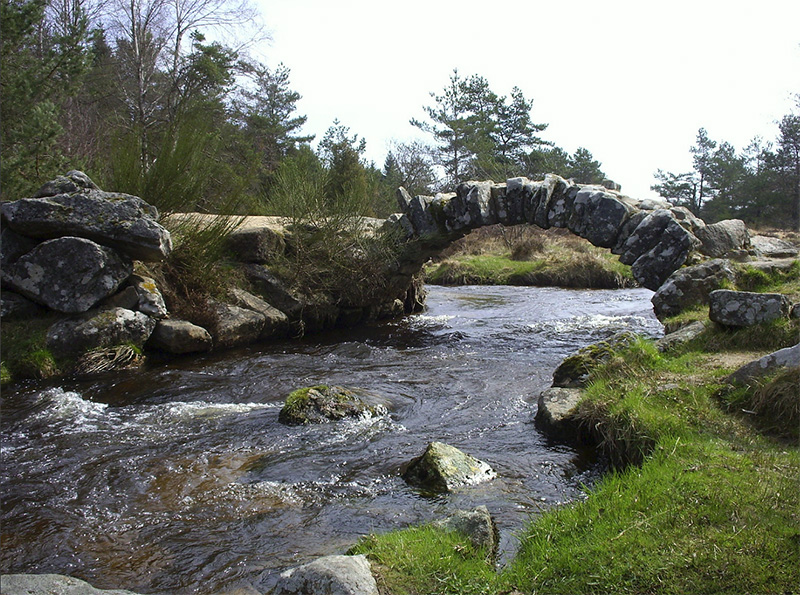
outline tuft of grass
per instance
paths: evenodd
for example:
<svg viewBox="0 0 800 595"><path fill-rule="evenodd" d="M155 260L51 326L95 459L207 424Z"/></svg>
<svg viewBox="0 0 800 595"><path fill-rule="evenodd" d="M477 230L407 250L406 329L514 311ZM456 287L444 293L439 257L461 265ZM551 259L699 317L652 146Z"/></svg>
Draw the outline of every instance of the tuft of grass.
<svg viewBox="0 0 800 595"><path fill-rule="evenodd" d="M800 293L800 261L795 260L789 269L783 270L776 269L768 271L745 264L736 266L736 279L735 283L736 289L741 291L764 292L770 292L774 291L796 296Z"/></svg>
<svg viewBox="0 0 800 595"><path fill-rule="evenodd" d="M800 337L800 319L779 319L767 323L740 328L727 328L720 325L712 324L707 325L705 330L687 345L687 349L709 352L742 351L760 350L769 352L774 351L795 345Z"/></svg>
<svg viewBox="0 0 800 595"><path fill-rule="evenodd" d="M5 321L0 328L1 341L2 345L3 384L21 379L43 379L57 375L66 367L65 362L58 361L46 347L46 332L56 319L53 315L22 321Z"/></svg>
<svg viewBox="0 0 800 595"><path fill-rule="evenodd" d="M487 562L487 552L474 547L467 537L457 532L451 532L426 525L380 535L371 535L361 540L349 553L354 554L364 554L370 559L381 591L398 595L429 593L474 595L496 593L495 583L497 578L492 565Z"/></svg>

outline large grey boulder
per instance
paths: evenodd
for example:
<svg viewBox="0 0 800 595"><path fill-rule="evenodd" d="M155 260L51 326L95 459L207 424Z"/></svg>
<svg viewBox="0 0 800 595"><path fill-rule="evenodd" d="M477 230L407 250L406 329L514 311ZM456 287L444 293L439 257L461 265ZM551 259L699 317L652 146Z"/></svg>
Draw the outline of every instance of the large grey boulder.
<svg viewBox="0 0 800 595"><path fill-rule="evenodd" d="M3 226L0 236L0 270L3 270L10 266L22 256L32 250L41 241L18 234L7 227Z"/></svg>
<svg viewBox="0 0 800 595"><path fill-rule="evenodd" d="M711 292L735 281L735 272L728 261L723 259L713 259L699 264L678 269L658 288L651 299L656 316L660 320L676 315L688 308L695 305L708 303L708 297Z"/></svg>
<svg viewBox="0 0 800 595"><path fill-rule="evenodd" d="M759 235L751 236L751 245L757 255L767 258L787 258L796 257L800 251L796 245L782 239Z"/></svg>
<svg viewBox="0 0 800 595"><path fill-rule="evenodd" d="M228 293L228 297L233 305L254 311L263 315L266 320L259 336L260 341L272 337L284 336L289 333L290 328L288 316L265 301L239 288L231 288Z"/></svg>
<svg viewBox="0 0 800 595"><path fill-rule="evenodd" d="M43 242L2 271L3 284L31 300L63 313L78 313L87 311L103 299L113 294L132 272L132 262L114 251L87 239L74 237L64 237Z"/></svg>
<svg viewBox="0 0 800 595"><path fill-rule="evenodd" d="M212 337L207 330L199 326L183 320L167 319L169 320L159 320L147 343L147 347L156 349L173 354L180 354L210 351L213 345Z"/></svg>
<svg viewBox="0 0 800 595"><path fill-rule="evenodd" d="M208 314L211 320L208 329L213 338L215 347L229 348L251 344L258 340L265 323L265 317L261 314L252 310L213 300L209 300Z"/></svg>
<svg viewBox="0 0 800 595"><path fill-rule="evenodd" d="M497 552L499 540L499 533L495 522L486 506L477 506L474 510L459 510L449 517L432 522L432 526L448 531L455 531L467 536L476 549L485 549L488 558L494 558Z"/></svg>
<svg viewBox="0 0 800 595"><path fill-rule="evenodd" d="M0 577L0 589L3 595L136 595L133 591L115 589L107 590L98 589L86 582L73 577L55 574L5 574Z"/></svg>
<svg viewBox="0 0 800 595"><path fill-rule="evenodd" d="M151 335L157 322L143 313L120 308L109 308L91 311L82 315L61 320L53 324L48 330L46 337L46 345L58 356L76 356L93 349L110 347L122 344L132 344L141 348Z"/></svg>
<svg viewBox="0 0 800 595"><path fill-rule="evenodd" d="M459 184L456 190L456 195L446 202L443 209L444 213L451 225L451 229L472 228L490 225L498 222L491 195L491 191L493 186L492 182L481 182L471 181L466 183Z"/></svg>
<svg viewBox="0 0 800 595"><path fill-rule="evenodd" d="M281 573L280 578L271 595L378 595L379 592L368 561L364 555L350 556L335 555L320 558L308 564L293 568Z"/></svg>
<svg viewBox="0 0 800 595"><path fill-rule="evenodd" d="M701 241L700 252L713 258L722 257L737 250L746 250L750 248L750 235L743 221L737 219L725 220L698 228L695 232L696 237Z"/></svg>
<svg viewBox="0 0 800 595"><path fill-rule="evenodd" d="M582 390L577 388L551 387L541 392L538 399L538 407L534 422L544 434L551 438L571 442L577 441L579 428L576 416L578 405L582 397Z"/></svg>
<svg viewBox="0 0 800 595"><path fill-rule="evenodd" d="M452 446L439 442L431 442L423 454L411 462L402 475L403 479L410 484L432 492L447 492L463 486L478 484L495 478L496 474L488 464L473 457Z"/></svg>
<svg viewBox="0 0 800 595"><path fill-rule="evenodd" d="M670 211L663 209L658 209L647 214L629 234L625 242L620 248L619 252L620 256L619 260L624 264L631 265L640 257L655 247L659 242L668 225L676 224L675 220Z"/></svg>
<svg viewBox="0 0 800 595"><path fill-rule="evenodd" d="M748 363L741 367L727 378L728 382L733 384L750 385L757 384L759 379L786 368L800 368L800 343L791 347L785 348Z"/></svg>
<svg viewBox="0 0 800 595"><path fill-rule="evenodd" d="M766 323L782 318L788 318L792 305L786 296L780 294L744 292L721 289L711 292L709 299L709 319L725 326L736 327L743 327Z"/></svg>
<svg viewBox="0 0 800 595"><path fill-rule="evenodd" d="M37 198L26 198L2 204L2 215L11 229L25 236L42 239L50 239L65 236L83 237L116 249L135 259L145 261L159 261L164 259L172 250L172 241L169 232L157 222L158 214L157 209L140 198L126 194L105 192L93 189L81 190L75 192Z"/></svg>
<svg viewBox="0 0 800 595"><path fill-rule="evenodd" d="M249 220L245 224L234 230L227 236L226 241L228 247L233 254L235 259L240 262L264 264L274 261L275 257L284 253L286 246L285 233L272 222L260 225L256 223L250 224ZM249 219L259 220L268 218L254 217Z"/></svg>

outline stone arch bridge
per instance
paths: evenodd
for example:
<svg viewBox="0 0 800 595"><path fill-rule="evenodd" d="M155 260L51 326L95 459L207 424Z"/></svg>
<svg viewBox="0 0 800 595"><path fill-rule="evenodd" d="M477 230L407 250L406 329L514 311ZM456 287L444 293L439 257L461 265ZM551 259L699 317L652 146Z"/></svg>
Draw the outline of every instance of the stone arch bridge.
<svg viewBox="0 0 800 595"><path fill-rule="evenodd" d="M644 287L655 290L696 251L712 256L747 247L749 237L743 223L735 219L708 226L684 207L676 207L666 201L658 199L636 200L602 186L577 184L549 173L542 181L532 181L523 177L512 178L503 183L470 181L460 184L455 192L413 197L403 188L398 189L398 201L402 214L392 215L388 220L400 229L408 244L401 268L401 274L415 274L429 258L474 229L499 223L505 225L532 224L544 229L552 227L565 228L596 246L610 249L622 263L631 266L634 278Z"/></svg>

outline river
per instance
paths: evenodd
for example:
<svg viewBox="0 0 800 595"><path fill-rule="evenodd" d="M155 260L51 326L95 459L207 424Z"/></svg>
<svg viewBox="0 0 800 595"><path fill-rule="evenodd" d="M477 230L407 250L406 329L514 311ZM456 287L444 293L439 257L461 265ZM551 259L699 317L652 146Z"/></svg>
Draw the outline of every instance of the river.
<svg viewBox="0 0 800 595"><path fill-rule="evenodd" d="M554 368L568 353L625 329L656 337L662 333L646 289L584 291L538 287L430 287L426 312L395 321L313 336L305 339L185 359L96 380L23 385L3 390L0 435L2 442L2 546L0 572L67 573L101 588L124 588L143 593L223 593L246 587L265 592L281 570L325 554L342 553L362 535L396 529L446 516L455 509L486 505L496 518L501 534L501 561L514 554L516 534L543 509L578 498L602 470L602 463L586 453L548 442L533 425L538 393L550 385ZM447 442L492 465L499 477L493 481L436 497L422 495L399 478L400 469L434 440ZM276 420L283 400L293 389L314 384L337 384L364 389L386 407L387 413L336 423L287 428Z"/></svg>

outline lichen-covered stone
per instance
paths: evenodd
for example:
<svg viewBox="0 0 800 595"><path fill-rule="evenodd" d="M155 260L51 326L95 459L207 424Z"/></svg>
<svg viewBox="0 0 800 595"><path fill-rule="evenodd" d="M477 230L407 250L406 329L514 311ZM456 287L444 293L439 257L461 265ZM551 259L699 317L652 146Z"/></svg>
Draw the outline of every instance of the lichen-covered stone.
<svg viewBox="0 0 800 595"><path fill-rule="evenodd" d="M238 288L231 288L228 293L229 298L234 305L254 311L263 315L266 320L259 336L260 341L268 338L284 336L289 333L290 327L288 317L282 312L265 301L245 291Z"/></svg>
<svg viewBox="0 0 800 595"><path fill-rule="evenodd" d="M748 363L741 367L727 378L727 382L734 384L749 385L756 385L760 379L775 372L785 368L800 368L800 343L791 347L782 349Z"/></svg>
<svg viewBox="0 0 800 595"><path fill-rule="evenodd" d="M734 282L736 277L735 272L728 261L723 259L714 259L691 266L678 269L658 288L651 299L656 316L660 320L676 315L688 308L695 305L708 303L708 297L711 292Z"/></svg>
<svg viewBox="0 0 800 595"><path fill-rule="evenodd" d="M615 245L620 230L625 222L633 214L633 208L609 192L600 190L594 187L584 187L577 194L572 206L572 212L569 218L567 226L573 233L588 240L595 246L611 248Z"/></svg>
<svg viewBox="0 0 800 595"><path fill-rule="evenodd" d="M157 209L140 198L126 194L105 192L91 189L39 198L26 198L2 204L2 215L11 229L25 236L42 239L50 239L65 236L82 237L123 252L131 258L144 261L159 261L164 259L173 248L170 233L157 222L158 214Z"/></svg>
<svg viewBox="0 0 800 595"><path fill-rule="evenodd" d="M223 348L230 348L250 344L257 341L265 324L265 316L252 310L213 300L209 300L207 313L210 318L209 331L213 338L215 346Z"/></svg>
<svg viewBox="0 0 800 595"><path fill-rule="evenodd" d="M353 390L338 386L319 385L311 387L302 388L292 392L287 398L279 414L279 421L288 425L298 425L341 420L347 417L359 417L367 413L375 413L377 409L363 402Z"/></svg>
<svg viewBox="0 0 800 595"><path fill-rule="evenodd" d="M758 256L768 258L789 258L796 257L800 251L797 246L783 239L766 236L756 235L751 237L751 244L753 249Z"/></svg>
<svg viewBox="0 0 800 595"><path fill-rule="evenodd" d="M286 571L281 574L278 582L271 595L378 595L379 591L375 580L371 572L371 565L364 555L349 556L335 555L322 557L312 562Z"/></svg>
<svg viewBox="0 0 800 595"><path fill-rule="evenodd" d="M167 308L162 295L156 284L155 280L151 278L138 275L132 275L129 280L130 284L136 292L138 297L138 310L156 319L162 319L168 316Z"/></svg>
<svg viewBox="0 0 800 595"><path fill-rule="evenodd" d="M655 342L656 347L659 351L664 352L672 349L677 346L688 342L699 336L705 329L706 324L702 321L695 321L666 335Z"/></svg>
<svg viewBox="0 0 800 595"><path fill-rule="evenodd" d="M0 316L4 320L12 320L29 319L41 315L46 311L43 307L20 295L8 290L3 290L0 294Z"/></svg>
<svg viewBox="0 0 800 595"><path fill-rule="evenodd" d="M33 301L62 313L78 313L87 311L103 299L113 294L132 272L132 262L110 249L83 238L65 237L42 242L3 271L3 281L5 285Z"/></svg>
<svg viewBox="0 0 800 595"><path fill-rule="evenodd" d="M745 292L721 289L711 292L709 299L709 319L725 326L738 327L743 327L766 323L782 318L788 318L790 312L791 304L787 297L781 294Z"/></svg>
<svg viewBox="0 0 800 595"><path fill-rule="evenodd" d="M61 320L53 324L48 330L46 337L47 347L57 356L73 357L94 349L109 347L122 344L131 344L140 349L151 335L156 325L156 321L142 313L120 308L110 308L90 311L82 315Z"/></svg>
<svg viewBox="0 0 800 595"><path fill-rule="evenodd" d="M432 492L447 492L462 486L473 485L494 479L497 475L488 464L473 457L452 446L439 442L431 442L423 455L413 460L407 467L402 476L407 483Z"/></svg>

